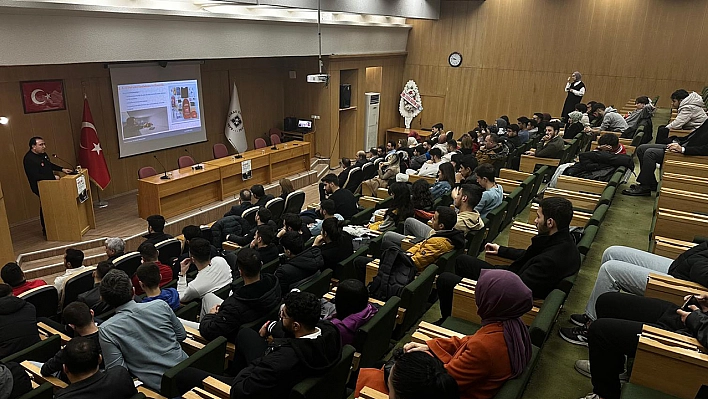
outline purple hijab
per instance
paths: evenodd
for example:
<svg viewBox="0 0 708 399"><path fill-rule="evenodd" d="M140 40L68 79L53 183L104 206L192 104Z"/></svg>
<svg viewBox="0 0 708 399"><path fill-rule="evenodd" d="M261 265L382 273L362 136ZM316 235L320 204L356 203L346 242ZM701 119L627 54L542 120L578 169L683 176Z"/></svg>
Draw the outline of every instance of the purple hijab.
<svg viewBox="0 0 708 399"><path fill-rule="evenodd" d="M533 299L531 291L514 272L498 269L483 269L476 285L475 299L483 326L492 323L499 322L503 323L503 331L512 370L512 378L519 376L530 360L532 353L529 330L519 317L531 310L533 306Z"/></svg>

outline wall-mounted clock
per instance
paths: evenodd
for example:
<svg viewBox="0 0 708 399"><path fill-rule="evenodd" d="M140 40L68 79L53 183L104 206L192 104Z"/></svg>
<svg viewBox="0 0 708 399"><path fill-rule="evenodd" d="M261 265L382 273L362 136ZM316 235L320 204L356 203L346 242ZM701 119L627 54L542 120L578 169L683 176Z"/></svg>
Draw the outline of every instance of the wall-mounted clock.
<svg viewBox="0 0 708 399"><path fill-rule="evenodd" d="M449 59L448 59L450 66L454 67L458 67L461 65L462 61L462 55L458 52L454 52L449 55Z"/></svg>

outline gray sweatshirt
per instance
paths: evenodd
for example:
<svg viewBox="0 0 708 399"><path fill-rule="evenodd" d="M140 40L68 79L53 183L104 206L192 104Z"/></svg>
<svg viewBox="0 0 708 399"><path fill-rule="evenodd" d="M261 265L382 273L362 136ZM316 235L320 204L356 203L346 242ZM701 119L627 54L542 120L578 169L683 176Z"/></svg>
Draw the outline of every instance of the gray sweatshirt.
<svg viewBox="0 0 708 399"><path fill-rule="evenodd" d="M617 112L618 111L609 105L606 109L600 128L601 131L623 132L629 128L627 121Z"/></svg>

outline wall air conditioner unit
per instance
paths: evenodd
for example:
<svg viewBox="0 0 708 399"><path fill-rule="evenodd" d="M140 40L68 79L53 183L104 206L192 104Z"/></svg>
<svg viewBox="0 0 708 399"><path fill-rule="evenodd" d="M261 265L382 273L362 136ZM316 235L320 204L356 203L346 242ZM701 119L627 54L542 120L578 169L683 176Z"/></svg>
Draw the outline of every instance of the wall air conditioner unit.
<svg viewBox="0 0 708 399"><path fill-rule="evenodd" d="M380 93L372 92L367 92L365 95L365 126L364 124L365 132L365 150L378 146L379 113L379 109Z"/></svg>

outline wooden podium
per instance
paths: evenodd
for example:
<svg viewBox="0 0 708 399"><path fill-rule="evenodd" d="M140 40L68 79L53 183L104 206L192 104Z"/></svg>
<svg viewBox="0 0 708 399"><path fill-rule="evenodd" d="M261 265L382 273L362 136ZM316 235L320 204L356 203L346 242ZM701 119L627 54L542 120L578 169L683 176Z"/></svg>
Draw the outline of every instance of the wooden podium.
<svg viewBox="0 0 708 399"><path fill-rule="evenodd" d="M84 169L79 174L62 176L59 180L44 180L38 182L41 202L47 234L47 241L81 241L83 235L90 229L95 228L95 222L88 170ZM82 197L80 190L85 190Z"/></svg>

